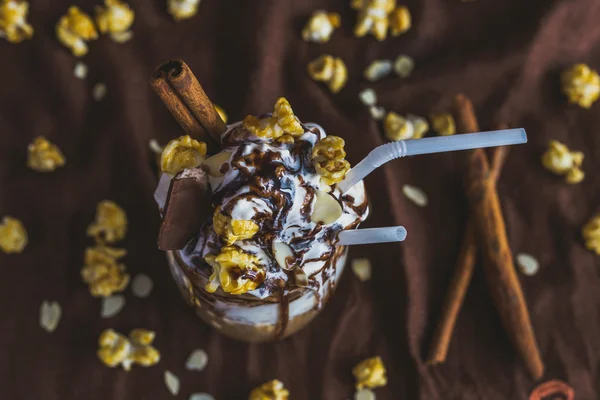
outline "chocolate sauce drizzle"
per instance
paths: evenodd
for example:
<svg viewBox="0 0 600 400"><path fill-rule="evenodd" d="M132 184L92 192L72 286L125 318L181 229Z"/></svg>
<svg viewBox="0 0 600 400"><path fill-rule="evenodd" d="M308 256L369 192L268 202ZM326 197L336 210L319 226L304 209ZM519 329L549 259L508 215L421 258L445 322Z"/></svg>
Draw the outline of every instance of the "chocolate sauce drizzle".
<svg viewBox="0 0 600 400"><path fill-rule="evenodd" d="M271 139L251 137L249 132L240 124L223 134L223 149L233 153L227 168L222 166L220 170L235 175L225 184L213 189L213 205L221 205L222 214L230 216L240 201L258 199L267 205L267 211L254 207L253 221L259 225L259 231L253 238L242 242L258 246L268 257L264 266L266 273L248 278L264 280L256 290L268 296L277 295L279 302L279 316L275 334L276 340L283 336L288 325L290 294L312 290L317 297L317 309L322 303L320 282L335 280L335 262L344 250L335 246L339 230L354 228L364 220L368 212L367 200L356 206L353 196L345 195L338 199L345 213L351 212L357 215L354 221L344 226L340 224L324 225L310 223L311 206L316 195L314 180L317 176L311 161L311 152L315 143L323 136L318 128L304 127L305 134L291 143L280 143ZM291 263L300 268L307 262L324 261L324 267L309 279L308 287L299 287L295 282L294 271L281 268L276 261L271 249L274 239L278 239L290 246L293 253ZM212 269L202 260L205 253L217 253L219 244L208 240L206 236L212 232L212 221L202 228L198 241L201 245L187 246L184 252L194 265L190 267L198 273L208 276ZM327 250L317 257L308 259L304 257L316 242L325 244ZM305 193L299 208L290 220L290 213L300 187ZM244 275L242 271L237 271L233 279ZM306 177L312 177L313 182L307 181ZM288 277L282 280L282 272ZM320 274L320 281L315 278Z"/></svg>

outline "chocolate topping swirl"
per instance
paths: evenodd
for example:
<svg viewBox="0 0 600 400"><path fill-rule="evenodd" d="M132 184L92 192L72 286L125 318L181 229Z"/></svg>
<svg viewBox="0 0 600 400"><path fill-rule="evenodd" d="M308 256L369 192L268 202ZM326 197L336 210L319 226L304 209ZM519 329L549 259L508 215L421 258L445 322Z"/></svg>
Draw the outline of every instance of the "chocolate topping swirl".
<svg viewBox="0 0 600 400"><path fill-rule="evenodd" d="M298 287L293 270L300 268L308 276L310 288L318 287L327 279L335 276L335 264L330 262L336 250L337 235L342 229L355 229L368 216L368 205L362 181L343 196L336 187L325 184L315 170L311 161L311 153L315 143L326 136L322 128L313 124L301 124L305 132L291 141L255 136L240 123L231 126L223 135L223 152L230 153L229 159L217 168L221 176L209 176L213 205L220 208L220 212L232 220L251 220L260 227L250 239L237 240L232 245L256 257L265 271L264 282L247 294L262 298L270 296L275 292L289 292ZM224 244L208 221L196 237L180 253L180 257L192 268L204 276L209 276L213 270L203 259L208 255L217 254ZM341 216L330 223L315 222L311 220L317 200L317 193L328 193L342 208ZM284 256L278 257L277 248Z"/></svg>

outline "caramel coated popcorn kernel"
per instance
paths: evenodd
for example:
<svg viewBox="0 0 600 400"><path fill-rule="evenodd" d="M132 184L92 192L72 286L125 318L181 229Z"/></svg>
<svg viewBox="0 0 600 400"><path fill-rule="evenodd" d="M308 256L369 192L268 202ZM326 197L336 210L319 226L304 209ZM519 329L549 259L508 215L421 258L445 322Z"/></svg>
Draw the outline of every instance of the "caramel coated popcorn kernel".
<svg viewBox="0 0 600 400"><path fill-rule="evenodd" d="M366 79L372 82L379 80L391 74L393 69L391 60L375 60L364 69L363 75Z"/></svg>
<svg viewBox="0 0 600 400"><path fill-rule="evenodd" d="M135 329L130 332L129 339L111 329L107 329L100 334L99 341L99 349L97 354L102 363L110 367L122 366L124 370L129 371L134 363L143 366L151 366L157 364L160 359L160 354L158 350L151 345L156 334L152 331L141 329Z"/></svg>
<svg viewBox="0 0 600 400"><path fill-rule="evenodd" d="M258 387L252 390L249 397L249 400L288 400L289 396L289 392L284 386L282 382L276 379L274 379L265 383Z"/></svg>
<svg viewBox="0 0 600 400"><path fill-rule="evenodd" d="M411 27L411 16L410 12L407 7L401 6L393 10L389 17L389 21L391 33L392 36L398 36L408 31Z"/></svg>
<svg viewBox="0 0 600 400"><path fill-rule="evenodd" d="M356 388L359 390L365 388L373 388L385 386L387 383L386 371L382 361L381 357L377 356L365 360L359 363L353 368L352 372L356 379Z"/></svg>
<svg viewBox="0 0 600 400"><path fill-rule="evenodd" d="M282 97L277 100L271 117L263 118L262 119L249 115L243 120L243 126L253 135L264 138L278 139L287 134L293 137L299 137L305 132L299 120L294 114L290 104L285 98Z"/></svg>
<svg viewBox="0 0 600 400"><path fill-rule="evenodd" d="M583 240L584 238L586 248L594 252L600 256L600 214L597 214L583 227L582 232Z"/></svg>
<svg viewBox="0 0 600 400"><path fill-rule="evenodd" d="M0 250L6 253L22 253L28 242L28 236L24 226L20 220L9 216L4 216L0 225Z"/></svg>
<svg viewBox="0 0 600 400"><path fill-rule="evenodd" d="M394 62L394 71L398 76L402 78L406 78L411 75L415 65L414 60L410 57L406 55L399 55Z"/></svg>
<svg viewBox="0 0 600 400"><path fill-rule="evenodd" d="M430 116L432 127L435 132L442 136L447 136L452 135L456 133L456 128L454 119L451 113L441 113L439 114L434 114Z"/></svg>
<svg viewBox="0 0 600 400"><path fill-rule="evenodd" d="M388 112L383 123L385 136L388 139L394 141L409 139L417 139L422 138L429 128L428 123L423 118L410 115L406 117L401 116L394 112Z"/></svg>
<svg viewBox="0 0 600 400"><path fill-rule="evenodd" d="M96 238L96 240L100 242L113 243L124 238L127 230L127 218L124 210L111 200L104 200L98 203L95 222L90 225L87 230L87 235Z"/></svg>
<svg viewBox="0 0 600 400"><path fill-rule="evenodd" d="M0 0L0 38L5 38L8 42L16 44L33 37L34 29L26 20L29 9L29 5L26 1L8 0Z"/></svg>
<svg viewBox="0 0 600 400"><path fill-rule="evenodd" d="M34 139L32 143L28 147L28 153L27 166L32 169L39 172L51 172L57 169L57 168L65 165L65 159L59 148L54 144L49 141L42 136L39 136Z"/></svg>
<svg viewBox="0 0 600 400"><path fill-rule="evenodd" d="M313 80L325 82L332 93L337 93L345 86L347 79L347 75L348 75L346 66L342 59L334 57L328 54L324 54L309 63L307 69L309 75Z"/></svg>
<svg viewBox="0 0 600 400"><path fill-rule="evenodd" d="M600 77L597 72L585 64L576 64L562 73L561 77L562 91L567 96L570 103L573 103L587 109L600 97Z"/></svg>
<svg viewBox="0 0 600 400"><path fill-rule="evenodd" d="M548 170L560 176L565 176L566 183L575 184L581 182L584 178L584 172L580 169L584 158L584 154L578 151L572 152L567 148L567 146L555 140L550 140L548 148L542 157L542 165Z"/></svg>
<svg viewBox="0 0 600 400"><path fill-rule="evenodd" d="M343 180L350 167L349 162L345 160L346 153L344 149L345 142L342 138L335 136L328 136L318 141L313 148L311 160L316 171L327 185L332 185Z"/></svg>
<svg viewBox="0 0 600 400"><path fill-rule="evenodd" d="M200 3L200 0L168 0L168 13L177 21L190 18L194 16L198 11L198 7Z"/></svg>
<svg viewBox="0 0 600 400"><path fill-rule="evenodd" d="M396 6L396 0L352 0L351 7L358 10L357 22L355 26L354 33L356 37L363 37L370 33L379 41L383 41L387 37L387 33L390 21L388 18Z"/></svg>
<svg viewBox="0 0 600 400"><path fill-rule="evenodd" d="M92 18L75 6L71 6L66 13L59 21L56 26L56 34L59 41L65 46L70 49L74 56L80 57L88 53L88 49L87 42L98 38L98 34L94 25Z"/></svg>
<svg viewBox="0 0 600 400"><path fill-rule="evenodd" d="M162 172L170 173L174 175L187 168L194 168L199 166L205 158L207 147L205 143L193 139L188 135L186 135L170 141L164 149L162 153L160 162Z"/></svg>
<svg viewBox="0 0 600 400"><path fill-rule="evenodd" d="M320 43L325 43L329 41L333 31L341 25L341 18L339 14L335 13L328 13L322 10L318 10L313 13L302 31L302 37L304 41L310 41Z"/></svg>
<svg viewBox="0 0 600 400"><path fill-rule="evenodd" d="M126 271L125 265L116 262L127 253L125 250L108 247L100 245L93 247L88 247L85 252L84 259L85 264L81 271L82 280L89 285L89 289L91 294L96 297L106 297L110 296L115 292L121 292L126 288L129 282L130 278Z"/></svg>
<svg viewBox="0 0 600 400"><path fill-rule="evenodd" d="M253 220L234 220L230 217L221 213L221 207L219 206L215 211L213 218L213 227L218 236L224 240L227 245L231 245L238 240L250 239L258 232L259 227Z"/></svg>
<svg viewBox="0 0 600 400"><path fill-rule="evenodd" d="M265 273L264 269L259 263L259 258L234 246L224 246L216 257L212 255L205 256L205 261L213 268L213 272L209 278L209 282L205 285L205 290L210 293L216 291L219 286L226 292L232 294L242 294L255 289L262 283L265 277Z"/></svg>
<svg viewBox="0 0 600 400"><path fill-rule="evenodd" d="M128 40L132 37L132 32L129 30L134 21L135 15L134 11L129 6L129 5L119 0L104 0L105 7L100 6L96 7L96 21L100 33L109 34L114 41L122 43Z"/></svg>

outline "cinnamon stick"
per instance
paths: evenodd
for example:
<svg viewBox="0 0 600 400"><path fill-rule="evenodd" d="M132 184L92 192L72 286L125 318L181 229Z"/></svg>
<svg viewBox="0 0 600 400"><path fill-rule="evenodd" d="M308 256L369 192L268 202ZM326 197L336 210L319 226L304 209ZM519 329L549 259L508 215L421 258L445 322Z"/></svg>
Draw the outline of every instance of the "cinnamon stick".
<svg viewBox="0 0 600 400"><path fill-rule="evenodd" d="M212 148L221 144L221 135L226 129L225 124L216 111L213 104L205 93L197 79L186 63L180 60L166 62L158 67L151 80L151 86L158 95L186 133L195 138L204 141Z"/></svg>
<svg viewBox="0 0 600 400"><path fill-rule="evenodd" d="M525 300L513 262L511 250L509 246L501 207L487 158L484 151L473 151L470 155L466 187L471 210L475 219L475 230L484 259L484 267L489 290L506 332L517 349L531 377L536 380L542 377L544 368L531 323Z"/></svg>
<svg viewBox="0 0 600 400"><path fill-rule="evenodd" d="M450 287L445 297L441 314L436 327L426 362L429 366L445 362L450 343L456 322L472 277L478 253L474 217L470 215L453 276L450 283ZM471 133L479 131L479 126L471 103L464 95L459 94L456 99L456 111L458 131L462 133ZM496 182L508 153L508 146L493 148L492 160L492 180ZM500 124L497 129L505 129L506 125ZM483 152L483 149L476 149L475 151Z"/></svg>

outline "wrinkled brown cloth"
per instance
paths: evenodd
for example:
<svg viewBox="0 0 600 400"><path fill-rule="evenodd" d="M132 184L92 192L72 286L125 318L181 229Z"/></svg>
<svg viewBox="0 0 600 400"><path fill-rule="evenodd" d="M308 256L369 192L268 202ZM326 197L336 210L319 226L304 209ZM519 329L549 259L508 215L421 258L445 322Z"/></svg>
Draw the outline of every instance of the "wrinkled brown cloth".
<svg viewBox="0 0 600 400"><path fill-rule="evenodd" d="M159 218L152 196L156 181L147 142L154 137L162 144L183 133L147 83L155 67L164 60L180 56L191 66L211 98L237 121L249 113L269 112L278 96L287 96L300 119L319 122L329 133L345 138L349 161L355 163L384 141L380 128L357 98L358 90L372 86L386 110L421 115L448 109L455 94L462 91L472 98L484 129L502 120L527 129L530 143L513 148L498 184L512 250L534 254L542 265L536 277L520 277L547 370L543 379L560 378L573 385L578 400L600 399L600 258L584 248L579 229L599 209L600 103L588 111L567 104L559 89L559 71L578 61L600 68L600 2L593 0L553 1L502 1L406 0L413 16L413 28L405 35L378 43L372 37L357 39L351 34L356 17L347 0L309 1L203 1L196 17L176 24L165 11L165 1L129 1L136 13L133 40L119 45L104 37L92 43L84 61L90 68L87 80L73 77L74 57L55 40L54 25L71 3L65 0L32 0L30 20L36 30L34 39L15 46L0 40L0 214L20 217L29 231L30 243L22 255L0 255L0 318L0 399L172 399L162 380L165 368L181 377L181 399L193 392L209 392L217 399L245 399L252 388L275 377L283 381L294 399L348 399L354 394L351 367L364 358L381 355L388 371L388 386L375 390L379 399L526 399L533 385L501 327L479 264L461 313L445 365L427 368L424 360L458 254L467 218L467 204L461 188L465 153L431 155L393 161L366 178L373 212L365 226L405 225L409 231L407 242L354 247L350 257L369 257L374 268L372 281L362 284L347 270L332 301L309 327L282 343L248 345L225 338L200 321L181 299L156 242ZM129 273L149 273L156 285L148 299L137 299L127 289L125 309L112 319L100 319L100 300L92 297L80 277L84 248L93 242L84 232L93 219L98 200L113 199L127 210L130 226L124 246ZM95 354L99 332L108 327L124 333L139 327L155 330L162 361L152 368L134 367L130 373L102 366ZM541 168L540 157L549 139L557 139L585 153L586 180L574 187ZM349 67L348 85L336 96L304 73L308 62L325 52L342 57ZM43 135L59 145L68 159L65 167L46 175L25 168L27 146L36 135ZM404 53L415 58L417 67L410 79L387 78L371 85L362 78L363 67L376 58L393 58ZM299 31L312 11L320 8L341 13L343 24L328 44L304 43ZM43 299L56 300L64 307L59 329L49 335L38 326L38 312ZM210 361L204 372L187 372L183 366L188 355L195 348L206 348ZM429 206L419 209L401 194L402 184L419 185L429 196ZM91 87L98 81L106 82L109 92L101 103L91 99ZM90 14L100 0L75 2Z"/></svg>

